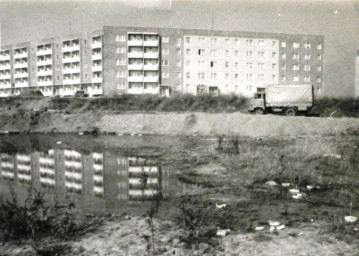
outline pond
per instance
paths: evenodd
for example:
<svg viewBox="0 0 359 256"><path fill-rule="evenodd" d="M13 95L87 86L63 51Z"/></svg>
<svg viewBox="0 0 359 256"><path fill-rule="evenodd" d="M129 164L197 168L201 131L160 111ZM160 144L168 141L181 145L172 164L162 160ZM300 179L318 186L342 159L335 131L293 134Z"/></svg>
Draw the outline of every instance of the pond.
<svg viewBox="0 0 359 256"><path fill-rule="evenodd" d="M176 177L176 173L168 162L163 166L161 156L167 149L175 146L181 148L187 147L181 138L153 136L124 136L106 135L102 136L78 135L34 135L9 135L0 137L0 193L2 197L8 198L15 195L21 203L26 199L30 190L39 191L45 195L45 199L51 202L73 203L81 211L100 213L125 213L133 215L144 214L147 207L153 200L154 196L161 195L164 211L172 211L172 205L177 203L179 196L196 193L200 187L194 185L181 183Z"/></svg>

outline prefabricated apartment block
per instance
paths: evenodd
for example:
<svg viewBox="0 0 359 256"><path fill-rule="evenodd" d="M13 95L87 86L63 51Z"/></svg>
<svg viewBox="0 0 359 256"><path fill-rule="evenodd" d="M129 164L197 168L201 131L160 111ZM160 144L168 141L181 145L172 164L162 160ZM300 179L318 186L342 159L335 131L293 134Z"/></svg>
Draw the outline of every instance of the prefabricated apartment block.
<svg viewBox="0 0 359 256"><path fill-rule="evenodd" d="M258 87L263 87L269 84L297 84L310 83L314 85L315 92L319 93L322 87L323 75L323 57L324 37L316 35L300 35L277 33L266 33L193 29L111 26L106 26L101 29L87 34L76 34L61 38L51 38L38 41L5 46L0 50L0 97L19 94L23 88L32 88L42 91L45 96L70 96L80 89L88 92L90 96L97 95L112 96L122 94L156 94L168 96L172 93L191 93L239 94L251 97Z"/></svg>

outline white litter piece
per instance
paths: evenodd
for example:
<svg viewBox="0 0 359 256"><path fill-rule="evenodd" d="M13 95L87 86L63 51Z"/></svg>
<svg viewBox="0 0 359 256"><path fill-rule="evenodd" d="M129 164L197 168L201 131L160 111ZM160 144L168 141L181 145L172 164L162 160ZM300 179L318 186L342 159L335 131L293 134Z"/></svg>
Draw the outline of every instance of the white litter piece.
<svg viewBox="0 0 359 256"><path fill-rule="evenodd" d="M60 145L61 144L63 143L60 141L55 142Z"/></svg>
<svg viewBox="0 0 359 256"><path fill-rule="evenodd" d="M297 194L300 193L299 189L290 189L289 192L293 194Z"/></svg>
<svg viewBox="0 0 359 256"><path fill-rule="evenodd" d="M80 135L81 135L85 134L82 132L77 133Z"/></svg>
<svg viewBox="0 0 359 256"><path fill-rule="evenodd" d="M131 136L135 136L135 133L131 133Z"/></svg>
<svg viewBox="0 0 359 256"><path fill-rule="evenodd" d="M283 230L285 227L285 225L279 225L281 226L277 226L277 230Z"/></svg>
<svg viewBox="0 0 359 256"><path fill-rule="evenodd" d="M223 237L230 233L230 229L221 229L223 230L220 229L218 230L217 231L216 235L219 236Z"/></svg>
<svg viewBox="0 0 359 256"><path fill-rule="evenodd" d="M289 187L290 185L290 183L282 183L281 185L284 187Z"/></svg>
<svg viewBox="0 0 359 256"><path fill-rule="evenodd" d="M227 206L226 204L216 204L216 207L220 209L221 209Z"/></svg>
<svg viewBox="0 0 359 256"><path fill-rule="evenodd" d="M142 136L141 132L139 135L138 133L138 136Z"/></svg>
<svg viewBox="0 0 359 256"><path fill-rule="evenodd" d="M269 231L272 232L276 230L277 229L273 226L271 226Z"/></svg>
<svg viewBox="0 0 359 256"><path fill-rule="evenodd" d="M267 181L265 184L269 186L277 186L278 184L274 181L270 180L272 181Z"/></svg>
<svg viewBox="0 0 359 256"><path fill-rule="evenodd" d="M303 193L299 193L297 194L293 194L292 197L294 199L299 199L303 198L304 194Z"/></svg>
<svg viewBox="0 0 359 256"><path fill-rule="evenodd" d="M345 216L344 218L346 222L353 223L357 221L357 217L353 216Z"/></svg>
<svg viewBox="0 0 359 256"><path fill-rule="evenodd" d="M255 228L255 231L260 231L264 230L264 226L259 226Z"/></svg>
<svg viewBox="0 0 359 256"><path fill-rule="evenodd" d="M270 226L279 226L280 224L280 222L278 221L272 221L270 220L268 221Z"/></svg>
<svg viewBox="0 0 359 256"><path fill-rule="evenodd" d="M123 134L121 133L119 133L118 136L123 136Z"/></svg>
<svg viewBox="0 0 359 256"><path fill-rule="evenodd" d="M312 185L308 185L306 186L307 190L311 190L315 187Z"/></svg>

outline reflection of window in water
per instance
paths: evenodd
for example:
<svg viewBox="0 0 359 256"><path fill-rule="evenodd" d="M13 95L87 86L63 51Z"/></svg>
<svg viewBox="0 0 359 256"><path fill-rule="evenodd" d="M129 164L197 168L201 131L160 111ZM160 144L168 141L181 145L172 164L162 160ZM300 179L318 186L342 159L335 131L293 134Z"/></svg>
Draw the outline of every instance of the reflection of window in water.
<svg viewBox="0 0 359 256"><path fill-rule="evenodd" d="M14 157L8 154L1 154L1 174L4 179L6 179L13 180L15 175L14 166Z"/></svg>
<svg viewBox="0 0 359 256"><path fill-rule="evenodd" d="M64 154L65 160L64 159L65 171L65 184L66 190L70 192L81 193L83 188L82 181L83 177L82 172L82 157L81 153L78 152L73 150L64 150Z"/></svg>
<svg viewBox="0 0 359 256"><path fill-rule="evenodd" d="M41 185L45 187L54 187L56 182L55 177L55 163L54 150L50 150L46 153L40 153L39 159L39 163L40 181Z"/></svg>
<svg viewBox="0 0 359 256"><path fill-rule="evenodd" d="M94 190L95 196L102 197L103 197L104 191L103 170L104 172L103 165L103 154L94 152L92 155L93 157L93 166L94 174L93 178L94 182Z"/></svg>
<svg viewBox="0 0 359 256"><path fill-rule="evenodd" d="M17 154L16 156L17 174L19 181L23 183L31 183L31 156L26 154Z"/></svg>

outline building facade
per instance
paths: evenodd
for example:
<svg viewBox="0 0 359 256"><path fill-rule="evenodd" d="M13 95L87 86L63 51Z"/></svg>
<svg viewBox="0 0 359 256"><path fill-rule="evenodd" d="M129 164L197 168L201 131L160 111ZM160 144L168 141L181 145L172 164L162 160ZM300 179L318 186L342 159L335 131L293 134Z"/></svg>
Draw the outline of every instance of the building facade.
<svg viewBox="0 0 359 256"><path fill-rule="evenodd" d="M359 97L359 51L358 49L357 54L355 61L355 82L354 95L355 97Z"/></svg>
<svg viewBox="0 0 359 256"><path fill-rule="evenodd" d="M0 54L0 97L19 94L23 88L34 88L40 90L47 96L70 96L80 89L88 92L90 96L97 95L112 96L122 94L156 94L168 96L172 93L186 93L195 94L204 93L253 95L257 87L263 87L269 84L297 84L312 83L316 93L320 93L323 83L323 68L324 37L316 35L296 35L277 33L266 33L189 29L110 26L106 26L101 29L87 34L77 34L62 38L54 38L2 47Z"/></svg>

